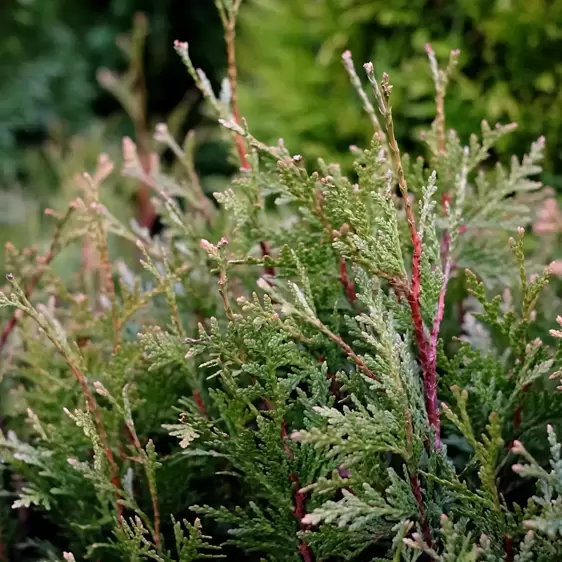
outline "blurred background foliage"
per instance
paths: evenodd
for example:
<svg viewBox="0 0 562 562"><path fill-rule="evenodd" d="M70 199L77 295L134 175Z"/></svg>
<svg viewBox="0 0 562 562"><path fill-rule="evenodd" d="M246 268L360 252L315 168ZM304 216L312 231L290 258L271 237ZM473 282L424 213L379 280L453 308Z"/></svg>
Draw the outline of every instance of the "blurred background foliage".
<svg viewBox="0 0 562 562"><path fill-rule="evenodd" d="M369 142L370 126L340 61L342 50L351 49L360 75L362 62L372 60L379 75L386 70L391 76L398 137L406 150L413 150L421 128L429 123L434 112L433 88L424 45L429 40L440 59L447 56L450 49L461 48L460 67L446 99L447 126L457 129L464 139L479 127L479 120L519 122L519 133L506 139L506 152L522 155L539 135L546 134L548 153L544 181L557 188L562 187L562 174L557 173L562 152L562 61L559 56L562 45L562 0L394 0L244 0L238 35L241 110L256 137L273 143L281 136L292 151L301 153L310 161L318 156L351 164L349 145ZM226 60L222 31L213 0L87 0L77 3L66 0L5 0L0 6L0 240L10 239L18 245L40 240L44 227L41 210L71 196L71 175L92 168L99 151L119 154L121 135L135 136L134 123L117 99L96 81L100 67L123 73L129 64L120 38L131 31L136 12L145 13L149 29L143 52L143 68L147 94L147 127L167 118L183 99L181 134L195 127L200 137L195 163L209 192L215 187L211 178L231 172L226 149L215 137L193 85L172 47L174 38L189 41L193 61L205 71L218 91ZM133 193L118 182L109 198L130 202Z"/></svg>
<svg viewBox="0 0 562 562"><path fill-rule="evenodd" d="M181 131L205 127L205 118L194 86L172 47L175 38L188 40L198 63L208 74L215 88L225 62L221 25L212 1L188 0L163 0L159 2L131 0L86 0L78 3L67 0L5 0L0 5L0 169L0 254L7 239L18 245L48 244L49 229L43 234L49 221L43 217L43 209L73 198L72 175L93 169L100 151L118 159L122 135L135 136L135 125L118 99L98 82L99 69L107 68L119 72L126 72L129 62L122 38L130 33L137 13L144 13L148 22L148 32L144 46L142 64L147 95L147 128L166 118L183 101ZM228 172L224 151L218 143L208 142L197 153L197 165L205 175ZM122 189L124 182L116 182L121 186L106 196L111 202L130 203L133 192Z"/></svg>
<svg viewBox="0 0 562 562"><path fill-rule="evenodd" d="M213 68L222 68L224 55L220 35L220 24L212 2L193 0L163 0L159 2L127 0L86 0L78 3L67 0L6 0L0 4L0 100L0 145L2 180L12 179L23 170L19 167L22 147L41 142L53 128L62 131L67 137L88 127L94 117L106 117L118 109L116 101L98 86L95 75L99 68L123 69L126 63L118 43L119 35L130 31L135 13L139 11L146 14L150 27L144 62L151 114L165 114L178 103L192 85L172 48L173 39L182 37L191 42L200 66L210 73Z"/></svg>
<svg viewBox="0 0 562 562"><path fill-rule="evenodd" d="M342 68L341 54L346 48L351 50L360 75L362 63L372 60L378 75L388 71L393 85L394 105L399 137L408 150L434 113L434 91L424 46L429 41L438 57L446 60L451 49L461 49L459 70L449 89L446 104L448 126L457 130L464 139L479 128L479 123L484 116L490 123L516 121L521 126L506 148L510 152L522 154L539 135L546 134L548 150L547 171L554 171L562 153L562 95L560 89L562 62L559 55L562 44L562 2L558 0L366 0L248 0L242 14L239 65L243 73L242 110L255 134L269 140L281 135L290 147L311 157L334 155L347 150L348 145L365 143L370 133L368 122ZM549 174L548 180L562 186L562 180Z"/></svg>

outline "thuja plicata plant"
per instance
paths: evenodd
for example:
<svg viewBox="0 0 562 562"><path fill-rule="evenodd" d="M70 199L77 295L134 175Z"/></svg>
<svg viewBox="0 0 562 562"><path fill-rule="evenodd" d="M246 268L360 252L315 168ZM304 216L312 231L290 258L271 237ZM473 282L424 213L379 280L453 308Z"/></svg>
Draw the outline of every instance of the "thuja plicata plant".
<svg viewBox="0 0 562 562"><path fill-rule="evenodd" d="M241 1L216 0L226 37L228 76L218 97L190 57L187 43L174 46L230 140L241 167L229 188L215 195L216 205L204 195L193 162L195 134L180 145L163 124L155 129L154 140L176 156L183 171L173 178L156 159L148 172L132 140L123 140L123 175L150 187L165 229L155 238L137 224L123 225L100 202L100 191L115 165L103 154L95 171L77 178L77 197L64 212L50 210L56 229L48 251L7 249L7 281L0 304L9 315L0 339L2 392L0 560L126 560L189 561L215 557L237 560L325 561L329 560L562 561L562 455L559 441L562 317L538 300L551 272L525 256L525 230L543 188L536 180L545 144L541 137L522 159L490 166L492 147L516 125L483 127L464 144L445 124L445 93L458 53L442 69L429 45L426 49L435 84L436 118L424 137L423 158L403 155L395 138L391 79L368 63L363 66L372 92L368 94L348 51L342 61L373 128L372 144L366 148L350 147L356 158L354 178L343 176L337 164L309 163L286 147L261 144L238 114L234 26ZM78 270L72 283L62 284L53 267L68 246L89 241L88 276ZM108 238L117 236L138 246L139 264L108 254ZM551 331L536 328L540 314Z"/></svg>

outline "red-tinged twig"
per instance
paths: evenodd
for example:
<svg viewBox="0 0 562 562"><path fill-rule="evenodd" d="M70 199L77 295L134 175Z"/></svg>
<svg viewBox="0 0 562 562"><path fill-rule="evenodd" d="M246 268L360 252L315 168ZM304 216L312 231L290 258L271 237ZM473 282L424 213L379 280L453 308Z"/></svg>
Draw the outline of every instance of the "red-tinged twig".
<svg viewBox="0 0 562 562"><path fill-rule="evenodd" d="M15 327L17 323L17 317L15 313L13 313L3 330L0 336L0 352L4 348L11 333Z"/></svg>
<svg viewBox="0 0 562 562"><path fill-rule="evenodd" d="M132 419L126 419L125 423L127 430L127 435L140 456L140 461L143 465L145 469L153 509L154 529L153 537L154 543L158 550L161 550L160 525L160 516L157 493L154 481L150 475L148 463L149 463L149 458L143 447L142 447L134 426ZM152 442L150 439L148 444L152 446Z"/></svg>
<svg viewBox="0 0 562 562"><path fill-rule="evenodd" d="M449 233L445 232L443 238L444 242L443 257L445 261L442 285L438 300L437 310L430 336L427 368L429 372L428 381L425 388L426 394L426 401L430 401L432 405L432 409L428 411L428 416L430 411L434 417L430 418L430 422L435 431L435 448L440 449L440 421L437 397L437 350L440 327L444 313L446 293L451 270L451 258L448 256L450 239Z"/></svg>
<svg viewBox="0 0 562 562"><path fill-rule="evenodd" d="M301 543L298 548L300 553L303 558L304 562L313 562L313 556L309 546L305 543L301 542Z"/></svg>
<svg viewBox="0 0 562 562"><path fill-rule="evenodd" d="M430 548L432 545L432 537L423 502L421 487L419 480L416 474L412 474L410 477L410 485L415 498L418 509L420 516L420 523L425 541Z"/></svg>
<svg viewBox="0 0 562 562"><path fill-rule="evenodd" d="M122 520L123 508L120 502L120 495L121 485L117 465L114 458L103 422L102 416L95 399L88 386L86 378L79 368L77 367L61 345L55 340L52 341L72 371L79 384L87 404L89 411L93 414L99 437L107 457L111 475L111 479L115 489L115 495L118 513L118 520L120 525Z"/></svg>
<svg viewBox="0 0 562 562"><path fill-rule="evenodd" d="M264 241L260 241L260 247L262 255L262 257L270 256L269 244L268 243ZM266 274L271 276L275 276L275 269L271 266L266 266L264 269Z"/></svg>
<svg viewBox="0 0 562 562"><path fill-rule="evenodd" d="M241 122L237 91L236 38L236 17L240 4L240 0L235 0L231 14L227 15L223 10L219 10L224 29L227 54L227 72L230 89L230 102L231 110L234 122L239 125ZM247 147L245 141L238 133L234 132L234 138L242 169L249 171L251 166L247 158ZM265 241L260 241L260 246L262 257L270 256L269 244ZM270 276L275 276L275 269L270 266L265 266L265 273Z"/></svg>
<svg viewBox="0 0 562 562"><path fill-rule="evenodd" d="M431 395L427 398L432 401L434 405L432 412L438 417L434 420L435 428L440 427L439 412L437 400L437 349L440 327L443 318L445 306L445 299L449 280L451 275L452 261L450 254L451 244L451 235L449 230L445 230L442 238L440 251L443 270L443 276L442 285L439 296L436 314L430 336L428 362L428 368L430 371L430 380L434 386L426 389ZM448 216L450 199L448 195L444 194L442 198L442 204L445 216ZM440 434L436 429L436 438L435 447L440 448ZM466 166L461 177L461 181L466 182Z"/></svg>
<svg viewBox="0 0 562 562"><path fill-rule="evenodd" d="M514 418L513 422L514 430L518 430L520 428L522 421L522 404L520 400L516 407L514 414ZM530 385L527 385L522 388L522 392L527 394ZM512 449L513 442L509 444L509 449Z"/></svg>
<svg viewBox="0 0 562 562"><path fill-rule="evenodd" d="M68 208L65 215L60 221L57 226L48 251L44 256L38 258L38 266L24 290L25 297L29 298L40 281L44 273L55 257L59 249L61 235L75 208L72 204ZM14 312L0 335L0 353L1 353L17 323L18 315Z"/></svg>
<svg viewBox="0 0 562 562"><path fill-rule="evenodd" d="M350 304L354 305L357 299L357 296L355 290L355 284L349 278L347 271L347 264L345 258L341 256L340 261L340 281L344 289L346 297Z"/></svg>
<svg viewBox="0 0 562 562"><path fill-rule="evenodd" d="M451 270L451 261L448 257L445 262L442 285L438 301L438 306L431 334L431 350L435 350L437 346L437 341L439 333L440 325L442 321L444 312L445 300L446 292ZM448 237L447 232L444 236Z"/></svg>
<svg viewBox="0 0 562 562"><path fill-rule="evenodd" d="M431 341L427 337L424 326L420 303L421 281L421 242L414 227L411 231L414 250L412 268L412 278L410 290L407 295L407 300L410 306L420 361L422 367L423 375L425 402L429 424L434 429L435 449L440 449L440 420L439 407L437 399L437 386L436 359L432 350Z"/></svg>
<svg viewBox="0 0 562 562"><path fill-rule="evenodd" d="M512 539L510 535L505 535L505 540L504 544L505 548L505 561L508 562L513 562L513 550Z"/></svg>
<svg viewBox="0 0 562 562"><path fill-rule="evenodd" d="M233 119L236 124L240 124L241 120L238 102L237 89L236 39L236 18L240 2L237 0L236 5L232 8L232 12L228 15L224 14L221 10L221 17L225 33L225 39L227 51L227 71L230 88L230 102ZM250 170L251 168L246 156L246 145L242 137L235 133L235 141L241 164L242 169Z"/></svg>
<svg viewBox="0 0 562 562"><path fill-rule="evenodd" d="M204 418L208 418L208 414L202 398L201 393L199 390L193 390L192 392L192 396L201 414Z"/></svg>
<svg viewBox="0 0 562 562"><path fill-rule="evenodd" d="M406 295L410 307L419 357L423 373L425 403L429 422L434 432L436 449L440 448L440 422L439 407L436 394L437 386L437 379L435 362L432 358L430 341L425 331L420 301L421 287L421 269L422 247L420 236L417 232L413 209L401 160L400 150L396 140L390 102L391 87L388 75L384 73L380 88L376 80L372 63L366 63L364 67L372 85L374 94L378 102L380 111L383 116L389 145L390 155L404 205L413 249L411 283Z"/></svg>
<svg viewBox="0 0 562 562"><path fill-rule="evenodd" d="M325 201L325 197L321 191L315 191L315 206L313 210L315 216L322 224L327 234L332 238L339 237L343 234L348 232L349 226L345 223L341 226L339 231L334 229L328 220L324 211ZM340 281L344 289L346 297L350 304L354 305L357 298L354 282L350 280L347 271L347 264L346 259L342 256L340 256ZM325 183L326 179L322 178L321 182Z"/></svg>
<svg viewBox="0 0 562 562"><path fill-rule="evenodd" d="M353 350L342 338L334 333L325 325L320 320L316 320L314 324L317 328L335 342L363 373L371 379L376 380L376 376L365 363Z"/></svg>
<svg viewBox="0 0 562 562"><path fill-rule="evenodd" d="M291 483L295 490L295 505L293 512L301 530L307 530L309 527L305 524L302 521L306 514L305 511L305 504L307 496L307 492L302 490L297 476L291 471L290 476ZM295 459L292 451L287 442L288 435L286 423L284 420L281 427L281 437L285 453L291 462ZM313 555L309 546L305 541L301 539L298 549L302 557L305 562L313 562Z"/></svg>

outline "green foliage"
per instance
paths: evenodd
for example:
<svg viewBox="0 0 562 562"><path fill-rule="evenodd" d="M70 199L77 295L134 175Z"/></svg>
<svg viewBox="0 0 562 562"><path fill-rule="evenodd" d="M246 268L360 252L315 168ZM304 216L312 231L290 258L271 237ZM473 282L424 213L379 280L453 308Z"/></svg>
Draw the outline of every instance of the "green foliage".
<svg viewBox="0 0 562 562"><path fill-rule="evenodd" d="M246 122L238 119L233 73L218 97L182 42L175 48L207 97L210 113L219 120L242 166L229 189L216 194L217 207L208 202L193 163L194 134L180 144L170 124L156 126L154 140L175 154L177 163L144 168L144 148L125 138L120 181L149 184L165 228L156 238L111 211L101 194L114 175L112 159L102 155L92 172L77 177L79 194L63 214L54 213L55 233L46 254L9 248L7 278L0 302L7 323L1 341L0 404L3 415L0 448L4 498L11 499L13 518L0 511L2 546L8 559L18 552L24 560L65 559L188 561L219 556L239 560L298 561L327 560L552 561L562 557L560 445L555 437L562 397L553 380L561 378L562 331L553 327L552 311L537 305L549 281L550 269L540 273L524 253L524 222L543 193L537 180L544 142L540 139L522 160L513 159L510 167L478 170L511 127L488 128L467 139L445 130L441 103L458 54L453 53L445 70L439 68L433 50L428 52L435 83L438 116L425 136L427 160L403 157L396 139L389 76L378 79L370 63L364 66L374 94L378 116L358 78L353 79L375 131L367 150L355 149L356 184L338 166L320 161L314 173L281 142L274 147L260 142ZM239 1L216 0L230 50ZM74 250L83 254L74 276L62 279L54 267ZM16 516L38 518L27 540ZM533 478L539 491L527 486L521 476ZM115 241L132 251L118 253Z"/></svg>

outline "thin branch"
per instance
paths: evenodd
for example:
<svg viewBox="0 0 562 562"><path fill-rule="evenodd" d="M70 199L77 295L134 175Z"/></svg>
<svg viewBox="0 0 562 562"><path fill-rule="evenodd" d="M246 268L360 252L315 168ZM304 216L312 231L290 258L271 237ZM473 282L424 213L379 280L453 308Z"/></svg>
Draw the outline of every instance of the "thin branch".
<svg viewBox="0 0 562 562"><path fill-rule="evenodd" d="M94 219L96 224L97 244L97 249L99 253L103 269L102 276L102 286L111 304L113 331L113 338L116 345L119 340L118 332L119 328L119 312L116 293L115 286L111 269L111 265L107 241L107 233L104 227L103 220L101 213L104 208L95 200L93 208L91 203L90 207L94 214ZM97 191L97 186L92 185Z"/></svg>
<svg viewBox="0 0 562 562"><path fill-rule="evenodd" d="M55 257L59 249L61 236L65 226L66 226L76 206L71 204L68 208L65 215L59 222L54 233L48 252L43 256L38 259L38 266L24 290L25 298L29 299L43 275ZM0 353L2 352L8 340L11 333L16 326L18 317L15 311L2 331L0 335Z"/></svg>
<svg viewBox="0 0 562 562"><path fill-rule="evenodd" d="M344 289L345 294L347 299L351 305L354 305L357 299L357 296L355 290L355 284L349 278L347 271L347 264L345 258L341 256L340 261L340 281Z"/></svg>
<svg viewBox="0 0 562 562"><path fill-rule="evenodd" d="M192 392L192 396L196 404L199 411L204 418L208 418L208 414L200 391L193 388Z"/></svg>
<svg viewBox="0 0 562 562"><path fill-rule="evenodd" d="M238 11L242 0L235 0L228 15L220 0L216 0L216 4L222 21L225 34L225 39L227 51L227 71L230 88L230 103L233 120L236 125L240 125L241 121L238 101L237 86L236 42L236 23ZM234 132L234 138L242 169L247 170L251 170L251 166L247 158L247 146L242 136ZM260 246L262 257L270 256L269 246L266 241L260 241ZM275 269L269 265L264 271L271 276L275 276Z"/></svg>
<svg viewBox="0 0 562 562"><path fill-rule="evenodd" d="M237 1L236 5L228 15L219 9L224 28L227 53L227 71L230 88L230 102L233 119L236 124L240 125L241 120L238 102L237 87L236 41L236 19L238 8L241 2ZM242 168L247 170L252 169L246 157L247 152L247 148L243 138L239 134L234 134L236 146L239 156ZM216 3L220 6L220 0Z"/></svg>
<svg viewBox="0 0 562 562"><path fill-rule="evenodd" d="M268 243L264 241L260 241L259 245L261 250L262 256L264 258L271 255L270 252L269 245ZM265 273L273 277L275 276L275 268L271 266L265 266L264 269Z"/></svg>
<svg viewBox="0 0 562 562"><path fill-rule="evenodd" d="M47 329L45 332L48 336L70 368L79 384L89 409L93 413L98 433L107 457L110 469L112 482L116 489L115 495L117 506L119 523L121 523L123 509L120 500L120 495L119 491L121 487L118 471L104 426L102 416L95 399L89 389L86 378L79 368L74 363L66 351L55 338L49 337Z"/></svg>
<svg viewBox="0 0 562 562"><path fill-rule="evenodd" d="M374 94L378 102L380 111L383 116L389 144L391 158L404 204L413 248L412 267L412 275L409 289L406 295L411 311L416 341L423 373L425 402L429 422L434 432L436 450L440 448L440 424L439 407L436 394L437 386L435 362L431 357L430 348L430 342L425 331L420 301L421 287L421 269L422 247L421 240L417 230L412 205L402 164L400 152L395 136L390 100L392 87L389 82L388 75L384 72L380 88L376 80L372 63L367 63L363 66L372 85Z"/></svg>
<svg viewBox="0 0 562 562"><path fill-rule="evenodd" d="M124 310L119 320L118 329L119 338L114 347L114 351L120 343L121 332L125 324L134 314L145 306L155 297L163 293L167 290L168 283L179 279L185 273L190 270L191 266L188 264L184 264L174 271L172 275L161 278L158 286L157 286L147 293L143 294L139 300L136 300L131 308Z"/></svg>
<svg viewBox="0 0 562 562"><path fill-rule="evenodd" d="M319 319L314 319L313 323L317 328L335 342L366 376L374 380L378 380L376 376L365 363L353 350L341 337L335 334L324 324Z"/></svg>
<svg viewBox="0 0 562 562"><path fill-rule="evenodd" d="M359 96L363 104L363 107L371 122L374 130L384 136L384 133L379 120L376 114L375 110L363 88L359 77L356 72L354 63L352 57L351 51L347 50L342 54L342 60L345 68L349 76L351 84L352 84Z"/></svg>
<svg viewBox="0 0 562 562"><path fill-rule="evenodd" d="M433 49L429 43L426 43L425 48L430 62L430 66L435 87L435 93L436 113L435 126L437 138L437 149L440 155L445 155L446 149L445 111L444 104L447 86L450 77L454 69L457 64L460 51L456 50L451 51L448 66L444 69L440 69Z"/></svg>
<svg viewBox="0 0 562 562"><path fill-rule="evenodd" d="M421 487L418 477L415 473L410 476L410 485L417 504L420 517L420 523L425 541L430 548L433 542L425 508L423 502Z"/></svg>
<svg viewBox="0 0 562 562"><path fill-rule="evenodd" d="M453 234L447 229L443 233L440 252L443 270L443 278L435 316L430 336L428 360L429 380L432 386L428 386L429 398L435 406L432 412L437 414L436 422L439 422L439 413L437 401L437 349L440 327L443 318L445 306L445 298L453 264L451 254L451 247L455 242L458 235L458 222L463 208L466 189L468 169L468 149L465 147L462 168L457 180L457 195L455 215L452 222ZM444 216L449 218L449 198L446 194L442 199ZM435 447L440 448L439 434L436 430L436 438Z"/></svg>
<svg viewBox="0 0 562 562"><path fill-rule="evenodd" d="M227 284L228 280L225 268L223 266L220 270L219 279L219 293L220 293L226 315L229 321L233 321L234 317L233 311L230 302L228 295L228 291Z"/></svg>
<svg viewBox="0 0 562 562"><path fill-rule="evenodd" d="M295 506L293 510L293 513L301 530L307 530L309 527L305 524L302 521L306 514L305 511L305 504L307 496L307 492L301 488L298 477L291 471L290 476L291 483L295 491ZM294 456L292 451L287 442L288 435L286 422L282 420L281 431L281 437L284 450L290 462L294 461ZM308 544L302 539L299 542L298 549L302 557L305 562L313 562L313 554Z"/></svg>
<svg viewBox="0 0 562 562"><path fill-rule="evenodd" d="M209 201L203 190L201 183L194 164L195 136L195 130L188 131L183 150L179 145L169 131L168 127L165 123L161 123L156 126L156 130L154 137L157 141L161 142L171 149L185 170L191 186L200 202L200 207L196 208L204 217L209 226L212 222L212 209L209 204Z"/></svg>
<svg viewBox="0 0 562 562"><path fill-rule="evenodd" d="M512 539L510 535L506 534L504 538L505 560L507 562L513 562L513 548Z"/></svg>
<svg viewBox="0 0 562 562"><path fill-rule="evenodd" d="M125 416L125 423L128 430L128 433L133 445L137 450L140 457L140 461L144 467L150 493L153 511L154 523L154 528L153 537L155 545L160 552L161 548L160 527L160 516L156 486L149 467L150 460L148 454L142 446L138 437L134 423L131 416L126 389L127 384L123 390L124 400L126 401ZM147 445L153 445L150 439Z"/></svg>
<svg viewBox="0 0 562 562"><path fill-rule="evenodd" d="M514 430L519 430L522 422L522 402L523 401L519 400L514 413L514 417L513 424ZM528 392L530 385L526 385L520 390L523 394ZM512 446L512 442L509 447L510 449Z"/></svg>

